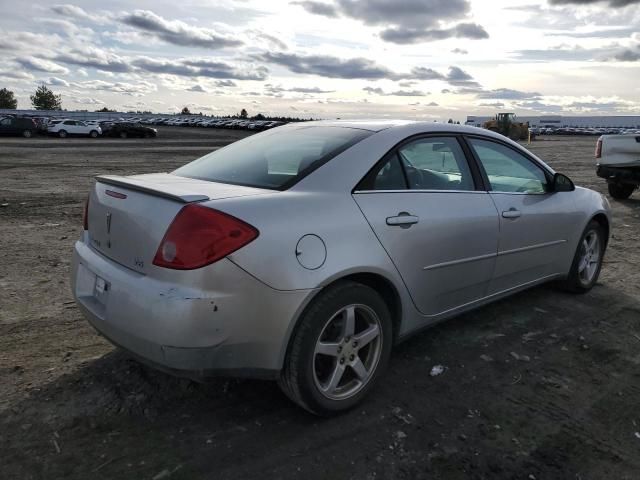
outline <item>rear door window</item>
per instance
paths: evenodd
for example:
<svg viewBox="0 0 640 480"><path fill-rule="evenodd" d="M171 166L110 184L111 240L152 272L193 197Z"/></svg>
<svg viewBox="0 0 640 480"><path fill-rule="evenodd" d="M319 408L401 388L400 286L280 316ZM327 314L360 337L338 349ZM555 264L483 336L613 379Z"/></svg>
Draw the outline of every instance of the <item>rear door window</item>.
<svg viewBox="0 0 640 480"><path fill-rule="evenodd" d="M428 137L415 140L404 145L397 151L405 169L410 188L424 190L454 190L471 191L475 189L473 178L464 153L457 139L453 137Z"/></svg>

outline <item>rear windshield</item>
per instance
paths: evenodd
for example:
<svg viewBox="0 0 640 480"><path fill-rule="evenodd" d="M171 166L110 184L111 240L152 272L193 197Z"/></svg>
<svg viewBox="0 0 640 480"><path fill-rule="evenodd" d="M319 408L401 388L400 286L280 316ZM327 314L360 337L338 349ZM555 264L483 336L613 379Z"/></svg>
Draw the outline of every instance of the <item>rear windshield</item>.
<svg viewBox="0 0 640 480"><path fill-rule="evenodd" d="M365 130L341 127L306 126L297 128L279 128L243 139L200 158L171 173L180 176L224 183L280 190L289 188L304 176L355 144L373 133Z"/></svg>

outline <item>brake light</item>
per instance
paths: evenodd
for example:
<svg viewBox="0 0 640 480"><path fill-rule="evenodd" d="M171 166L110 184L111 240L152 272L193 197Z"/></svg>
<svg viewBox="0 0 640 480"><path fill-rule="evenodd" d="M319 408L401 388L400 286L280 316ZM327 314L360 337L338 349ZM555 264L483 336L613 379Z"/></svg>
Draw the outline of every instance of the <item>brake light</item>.
<svg viewBox="0 0 640 480"><path fill-rule="evenodd" d="M90 196L88 196L85 202L83 216L83 227L85 231L88 231L88 216L89 200Z"/></svg>
<svg viewBox="0 0 640 480"><path fill-rule="evenodd" d="M182 208L175 217L164 236L154 257L153 264L161 267L180 270L188 270L200 268L215 262L238 250L258 237L259 233L254 227L232 216L219 211L194 204L190 204Z"/></svg>
<svg viewBox="0 0 640 480"><path fill-rule="evenodd" d="M602 150L603 142L601 137L597 142L595 152L595 158L601 158L602 154Z"/></svg>

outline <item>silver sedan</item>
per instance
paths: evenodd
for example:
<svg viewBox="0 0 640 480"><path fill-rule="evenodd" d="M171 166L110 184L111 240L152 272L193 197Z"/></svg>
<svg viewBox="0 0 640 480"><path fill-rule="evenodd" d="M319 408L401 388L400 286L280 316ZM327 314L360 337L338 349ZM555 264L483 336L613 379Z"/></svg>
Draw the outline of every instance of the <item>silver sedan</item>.
<svg viewBox="0 0 640 480"><path fill-rule="evenodd" d="M144 362L176 374L197 377L215 374L276 379L288 397L313 413L326 415L354 407L374 386L387 366L392 346L422 328L535 285L554 280L570 292L586 293L597 281L610 232L610 212L606 199L594 191L574 186L572 181L514 142L490 131L439 123L361 121L357 122L309 122L280 127L240 140L169 173L97 177L87 203L83 236L75 245L72 274L75 299L91 324L105 337Z"/></svg>

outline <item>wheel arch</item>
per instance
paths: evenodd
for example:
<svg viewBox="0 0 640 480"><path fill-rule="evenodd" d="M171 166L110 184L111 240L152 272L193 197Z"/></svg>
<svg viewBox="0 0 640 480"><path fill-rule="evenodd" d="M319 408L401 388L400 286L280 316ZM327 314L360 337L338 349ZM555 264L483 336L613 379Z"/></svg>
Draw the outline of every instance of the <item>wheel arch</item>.
<svg viewBox="0 0 640 480"><path fill-rule="evenodd" d="M595 221L601 225L604 230L605 234L605 248L609 241L610 235L610 225L609 218L604 213L600 212L593 216L590 221Z"/></svg>
<svg viewBox="0 0 640 480"><path fill-rule="evenodd" d="M358 272L346 272L330 279L319 288L314 290L312 294L308 297L303 306L295 317L290 328L289 327L278 363L280 369L283 366L290 349L291 341L300 325L302 319L317 297L328 289L342 282L355 282L368 286L377 292L388 307L391 315L393 335L393 343L395 344L398 338L401 327L403 313L402 300L397 288L392 281L380 273L368 271L360 271Z"/></svg>

